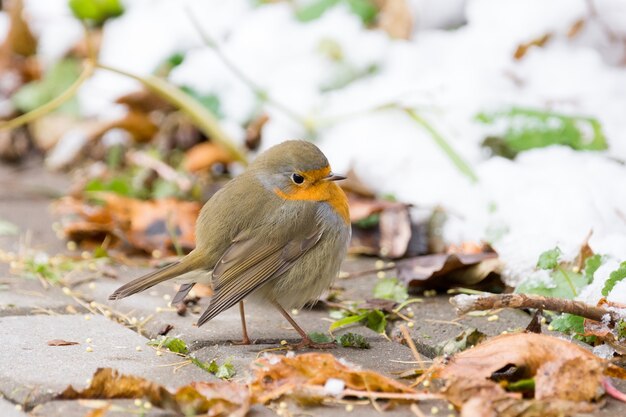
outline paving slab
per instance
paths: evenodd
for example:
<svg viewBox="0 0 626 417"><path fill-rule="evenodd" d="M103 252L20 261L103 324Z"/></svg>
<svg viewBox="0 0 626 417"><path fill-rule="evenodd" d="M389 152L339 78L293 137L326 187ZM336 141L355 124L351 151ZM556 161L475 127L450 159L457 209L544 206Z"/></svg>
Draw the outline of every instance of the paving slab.
<svg viewBox="0 0 626 417"><path fill-rule="evenodd" d="M71 384L76 388L83 388L98 368L105 367L115 368L121 372L144 377L169 387L174 388L195 380L206 380L212 376L196 367L186 367L176 372L172 359L156 355L154 350L146 345L146 339L134 332L101 316L89 316L89 321L82 315L59 315L57 316L17 316L0 318L0 325L3 335L3 343L7 346L0 351L0 393L10 401L22 405L27 409L50 399ZM47 342L55 339L78 342L81 344L70 346L48 346Z"/></svg>
<svg viewBox="0 0 626 417"><path fill-rule="evenodd" d="M106 417L124 417L131 416L154 417L174 417L180 415L170 411L164 410L154 407L147 409L145 407L136 405L133 400L113 400L73 401L67 400L65 401L57 400L38 405L29 412L29 415L33 417L85 417L90 412L102 407L106 404L111 405L106 413Z"/></svg>
<svg viewBox="0 0 626 417"><path fill-rule="evenodd" d="M332 353L337 359L342 359L363 369L371 369L393 378L397 374L416 367L406 363L413 360L410 350L404 346L381 338L378 340L370 343L371 349L344 348L340 347L324 350L323 353ZM276 345L256 345L230 346L218 345L204 347L194 352L194 356L204 361L217 360L219 364L229 360L237 371L237 377L246 377L251 374L250 369L251 365L257 358L267 354L287 355L287 350L275 351ZM321 352L317 350L303 349L296 352L298 354L309 352Z"/></svg>
<svg viewBox="0 0 626 417"><path fill-rule="evenodd" d="M0 274L0 316L23 315L48 313L52 312L63 313L85 312L82 306L72 298L63 293L61 287L50 285L44 285L38 280L33 278L19 277L2 277Z"/></svg>
<svg viewBox="0 0 626 417"><path fill-rule="evenodd" d="M99 279L92 283L78 286L73 289L87 300L96 301L136 319L141 322L150 317L149 321L143 326L144 334L150 338L156 338L165 325L172 324L173 328L168 335L179 337L186 341L192 350L207 346L241 340L241 331L239 311L237 305L224 312L199 329L195 324L201 313L208 305L208 298L201 298L195 309L188 309L186 316L179 316L169 303L176 291L176 284L168 282L156 286L146 291L121 300L111 301L107 298L116 288L132 278L142 275L147 269L137 269L123 268L119 274L121 279ZM299 339L298 335L277 311L272 307L246 303L246 318L250 337L258 343L276 343L282 340L293 342ZM330 323L327 311L320 306L300 311L293 316L307 332L326 332ZM359 325L349 330L360 334L369 339L377 339L381 336Z"/></svg>

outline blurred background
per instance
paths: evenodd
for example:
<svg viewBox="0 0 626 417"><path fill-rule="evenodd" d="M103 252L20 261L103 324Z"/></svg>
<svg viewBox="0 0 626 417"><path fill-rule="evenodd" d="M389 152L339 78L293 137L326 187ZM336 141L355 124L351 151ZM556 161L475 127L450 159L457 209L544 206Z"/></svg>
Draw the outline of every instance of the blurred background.
<svg viewBox="0 0 626 417"><path fill-rule="evenodd" d="M351 252L392 259L437 253L499 254L501 276L512 287L527 279L546 279L546 270L534 270L540 253L557 247L562 260L574 260L583 246L604 257L596 275L605 280L626 256L626 3L619 0L314 0L283 1L243 0L215 1L147 0L4 0L0 17L0 154L5 174L0 180L9 191L17 171L23 183L40 186L59 172L72 184L55 201L56 232L68 242L68 249L94 251L95 256L141 253L160 258L193 248L193 225L199 208L224 182L241 171L258 152L284 140L298 138L313 141L326 153L335 172L350 173L344 188L350 193L354 237ZM2 234L17 234L18 212L0 221ZM594 305L601 296L602 282L580 295ZM618 283L612 295L614 301L622 300L625 287Z"/></svg>

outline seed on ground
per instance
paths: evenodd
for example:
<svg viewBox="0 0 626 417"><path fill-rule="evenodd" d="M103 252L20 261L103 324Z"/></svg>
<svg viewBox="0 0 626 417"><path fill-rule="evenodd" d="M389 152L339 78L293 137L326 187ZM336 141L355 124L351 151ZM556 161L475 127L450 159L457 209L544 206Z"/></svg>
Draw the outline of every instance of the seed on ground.
<svg viewBox="0 0 626 417"><path fill-rule="evenodd" d="M93 352L93 348L90 346L89 345L86 349L86 352Z"/></svg>
<svg viewBox="0 0 626 417"><path fill-rule="evenodd" d="M354 405L352 404L346 404L345 408L346 412L352 412L354 409Z"/></svg>
<svg viewBox="0 0 626 417"><path fill-rule="evenodd" d="M439 412L439 408L435 406L433 406L430 411L431 411L431 414L437 414Z"/></svg>
<svg viewBox="0 0 626 417"><path fill-rule="evenodd" d="M496 314L489 316L487 319L487 321L491 322L496 321L499 319L498 315L494 315Z"/></svg>

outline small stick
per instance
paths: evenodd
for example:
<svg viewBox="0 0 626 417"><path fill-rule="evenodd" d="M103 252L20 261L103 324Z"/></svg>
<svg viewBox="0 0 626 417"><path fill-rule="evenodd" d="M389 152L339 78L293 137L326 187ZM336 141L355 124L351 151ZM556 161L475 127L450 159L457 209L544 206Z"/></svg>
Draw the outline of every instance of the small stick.
<svg viewBox="0 0 626 417"><path fill-rule="evenodd" d="M407 327L403 324L399 326L404 338L406 341L415 359L419 363L420 370L424 371L425 370L423 361L411 337Z"/></svg>
<svg viewBox="0 0 626 417"><path fill-rule="evenodd" d="M489 310L499 308L514 308L519 309L532 308L572 314L596 321L602 321L607 314L611 320L609 324L613 325L621 319L620 315L615 312L599 307L589 305L583 302L543 296L522 294L496 294L498 295L478 296L459 295L451 298L450 301L456 308L457 315L462 315L475 310Z"/></svg>

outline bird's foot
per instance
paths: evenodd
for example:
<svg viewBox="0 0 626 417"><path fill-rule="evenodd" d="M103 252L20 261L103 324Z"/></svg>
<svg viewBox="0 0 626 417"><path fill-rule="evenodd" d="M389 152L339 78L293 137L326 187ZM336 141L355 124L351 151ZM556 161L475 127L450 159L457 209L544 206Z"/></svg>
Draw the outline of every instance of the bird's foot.
<svg viewBox="0 0 626 417"><path fill-rule="evenodd" d="M243 340L237 341L232 341L230 342L234 345L250 345L254 344L247 336L242 339Z"/></svg>
<svg viewBox="0 0 626 417"><path fill-rule="evenodd" d="M325 342L323 343L315 342L308 337L304 337L299 343L290 346L292 349L297 350L308 348L311 349L330 349L338 347L335 342Z"/></svg>

